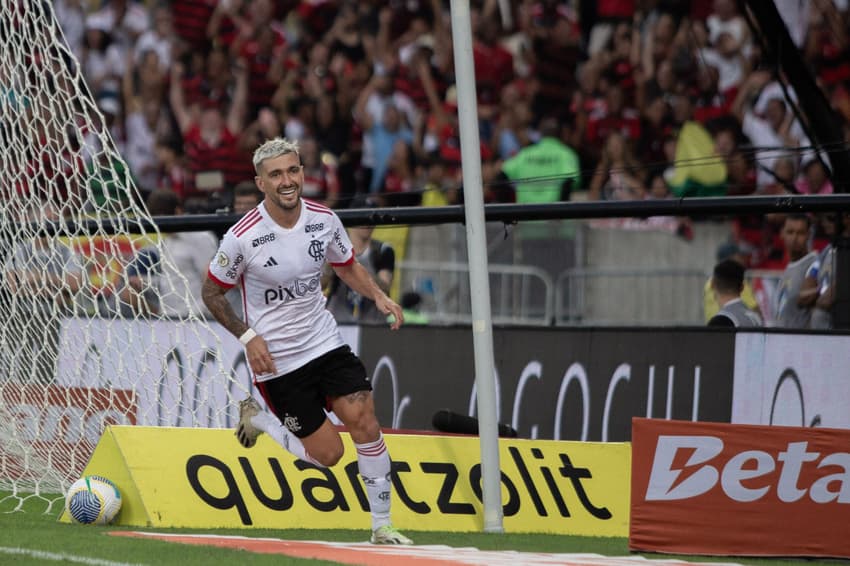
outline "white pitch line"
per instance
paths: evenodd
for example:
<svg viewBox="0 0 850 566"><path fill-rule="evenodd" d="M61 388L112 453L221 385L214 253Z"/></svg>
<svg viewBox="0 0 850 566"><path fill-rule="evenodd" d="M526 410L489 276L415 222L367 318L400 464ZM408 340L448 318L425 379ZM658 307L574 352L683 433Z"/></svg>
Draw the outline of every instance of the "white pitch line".
<svg viewBox="0 0 850 566"><path fill-rule="evenodd" d="M0 553L14 555L23 555L38 559L58 561L66 561L95 566L141 566L133 563L118 562L89 557L58 553L15 547L0 547Z"/></svg>

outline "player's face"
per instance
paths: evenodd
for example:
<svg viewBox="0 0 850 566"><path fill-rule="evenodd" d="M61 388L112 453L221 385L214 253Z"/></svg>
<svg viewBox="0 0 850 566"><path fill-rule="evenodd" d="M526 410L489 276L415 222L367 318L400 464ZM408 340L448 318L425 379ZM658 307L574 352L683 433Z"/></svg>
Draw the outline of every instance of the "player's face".
<svg viewBox="0 0 850 566"><path fill-rule="evenodd" d="M256 180L259 188L265 195L267 203L286 211L291 211L298 208L303 186L303 169L298 155L294 153L290 153L266 160L261 164Z"/></svg>

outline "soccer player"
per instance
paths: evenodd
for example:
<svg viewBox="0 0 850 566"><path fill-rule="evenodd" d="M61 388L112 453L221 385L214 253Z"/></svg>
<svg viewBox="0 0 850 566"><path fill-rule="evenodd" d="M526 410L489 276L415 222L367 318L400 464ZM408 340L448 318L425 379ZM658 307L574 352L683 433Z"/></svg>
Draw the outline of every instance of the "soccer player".
<svg viewBox="0 0 850 566"><path fill-rule="evenodd" d="M364 483L372 514L372 542L376 544L412 544L411 540L392 527L390 520L390 460L375 413L370 383L363 365L344 342L332 315L327 309L320 282L324 262L330 263L336 273L352 290L373 301L382 313L395 316L390 328L397 329L403 321L402 309L381 290L368 271L356 261L352 245L338 216L326 207L301 198L304 174L296 142L278 138L263 143L253 155L257 186L265 194L263 202L227 231L213 260L202 291L204 303L216 319L243 343L256 385L274 416L264 411L251 396L240 403L240 420L235 434L242 445L250 448L263 431L298 458L322 466L332 466L340 460L344 448L338 433L324 411L328 405L347 428L356 448L359 471ZM240 281L246 321L238 319L224 294Z"/></svg>

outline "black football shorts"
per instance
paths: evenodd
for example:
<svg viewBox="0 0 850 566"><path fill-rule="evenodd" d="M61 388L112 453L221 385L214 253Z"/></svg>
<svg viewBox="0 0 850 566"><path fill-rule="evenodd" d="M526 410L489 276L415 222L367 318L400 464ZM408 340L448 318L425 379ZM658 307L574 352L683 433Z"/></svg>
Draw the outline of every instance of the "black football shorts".
<svg viewBox="0 0 850 566"><path fill-rule="evenodd" d="M318 429L326 418L325 410L330 408L330 403L333 399L359 391L371 391L372 387L367 378L365 367L358 357L354 355L349 346L345 345L324 354L291 372L256 384L268 407L294 435L300 438L307 437Z"/></svg>

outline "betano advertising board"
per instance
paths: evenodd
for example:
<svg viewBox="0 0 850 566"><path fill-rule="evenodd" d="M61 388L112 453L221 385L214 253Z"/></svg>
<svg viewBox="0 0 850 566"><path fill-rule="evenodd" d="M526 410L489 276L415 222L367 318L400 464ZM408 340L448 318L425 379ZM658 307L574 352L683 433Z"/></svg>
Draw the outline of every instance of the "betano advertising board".
<svg viewBox="0 0 850 566"><path fill-rule="evenodd" d="M687 554L777 556L850 557L850 431L837 429L685 422L654 419L635 419L632 443L631 514L629 545L631 550Z"/></svg>

